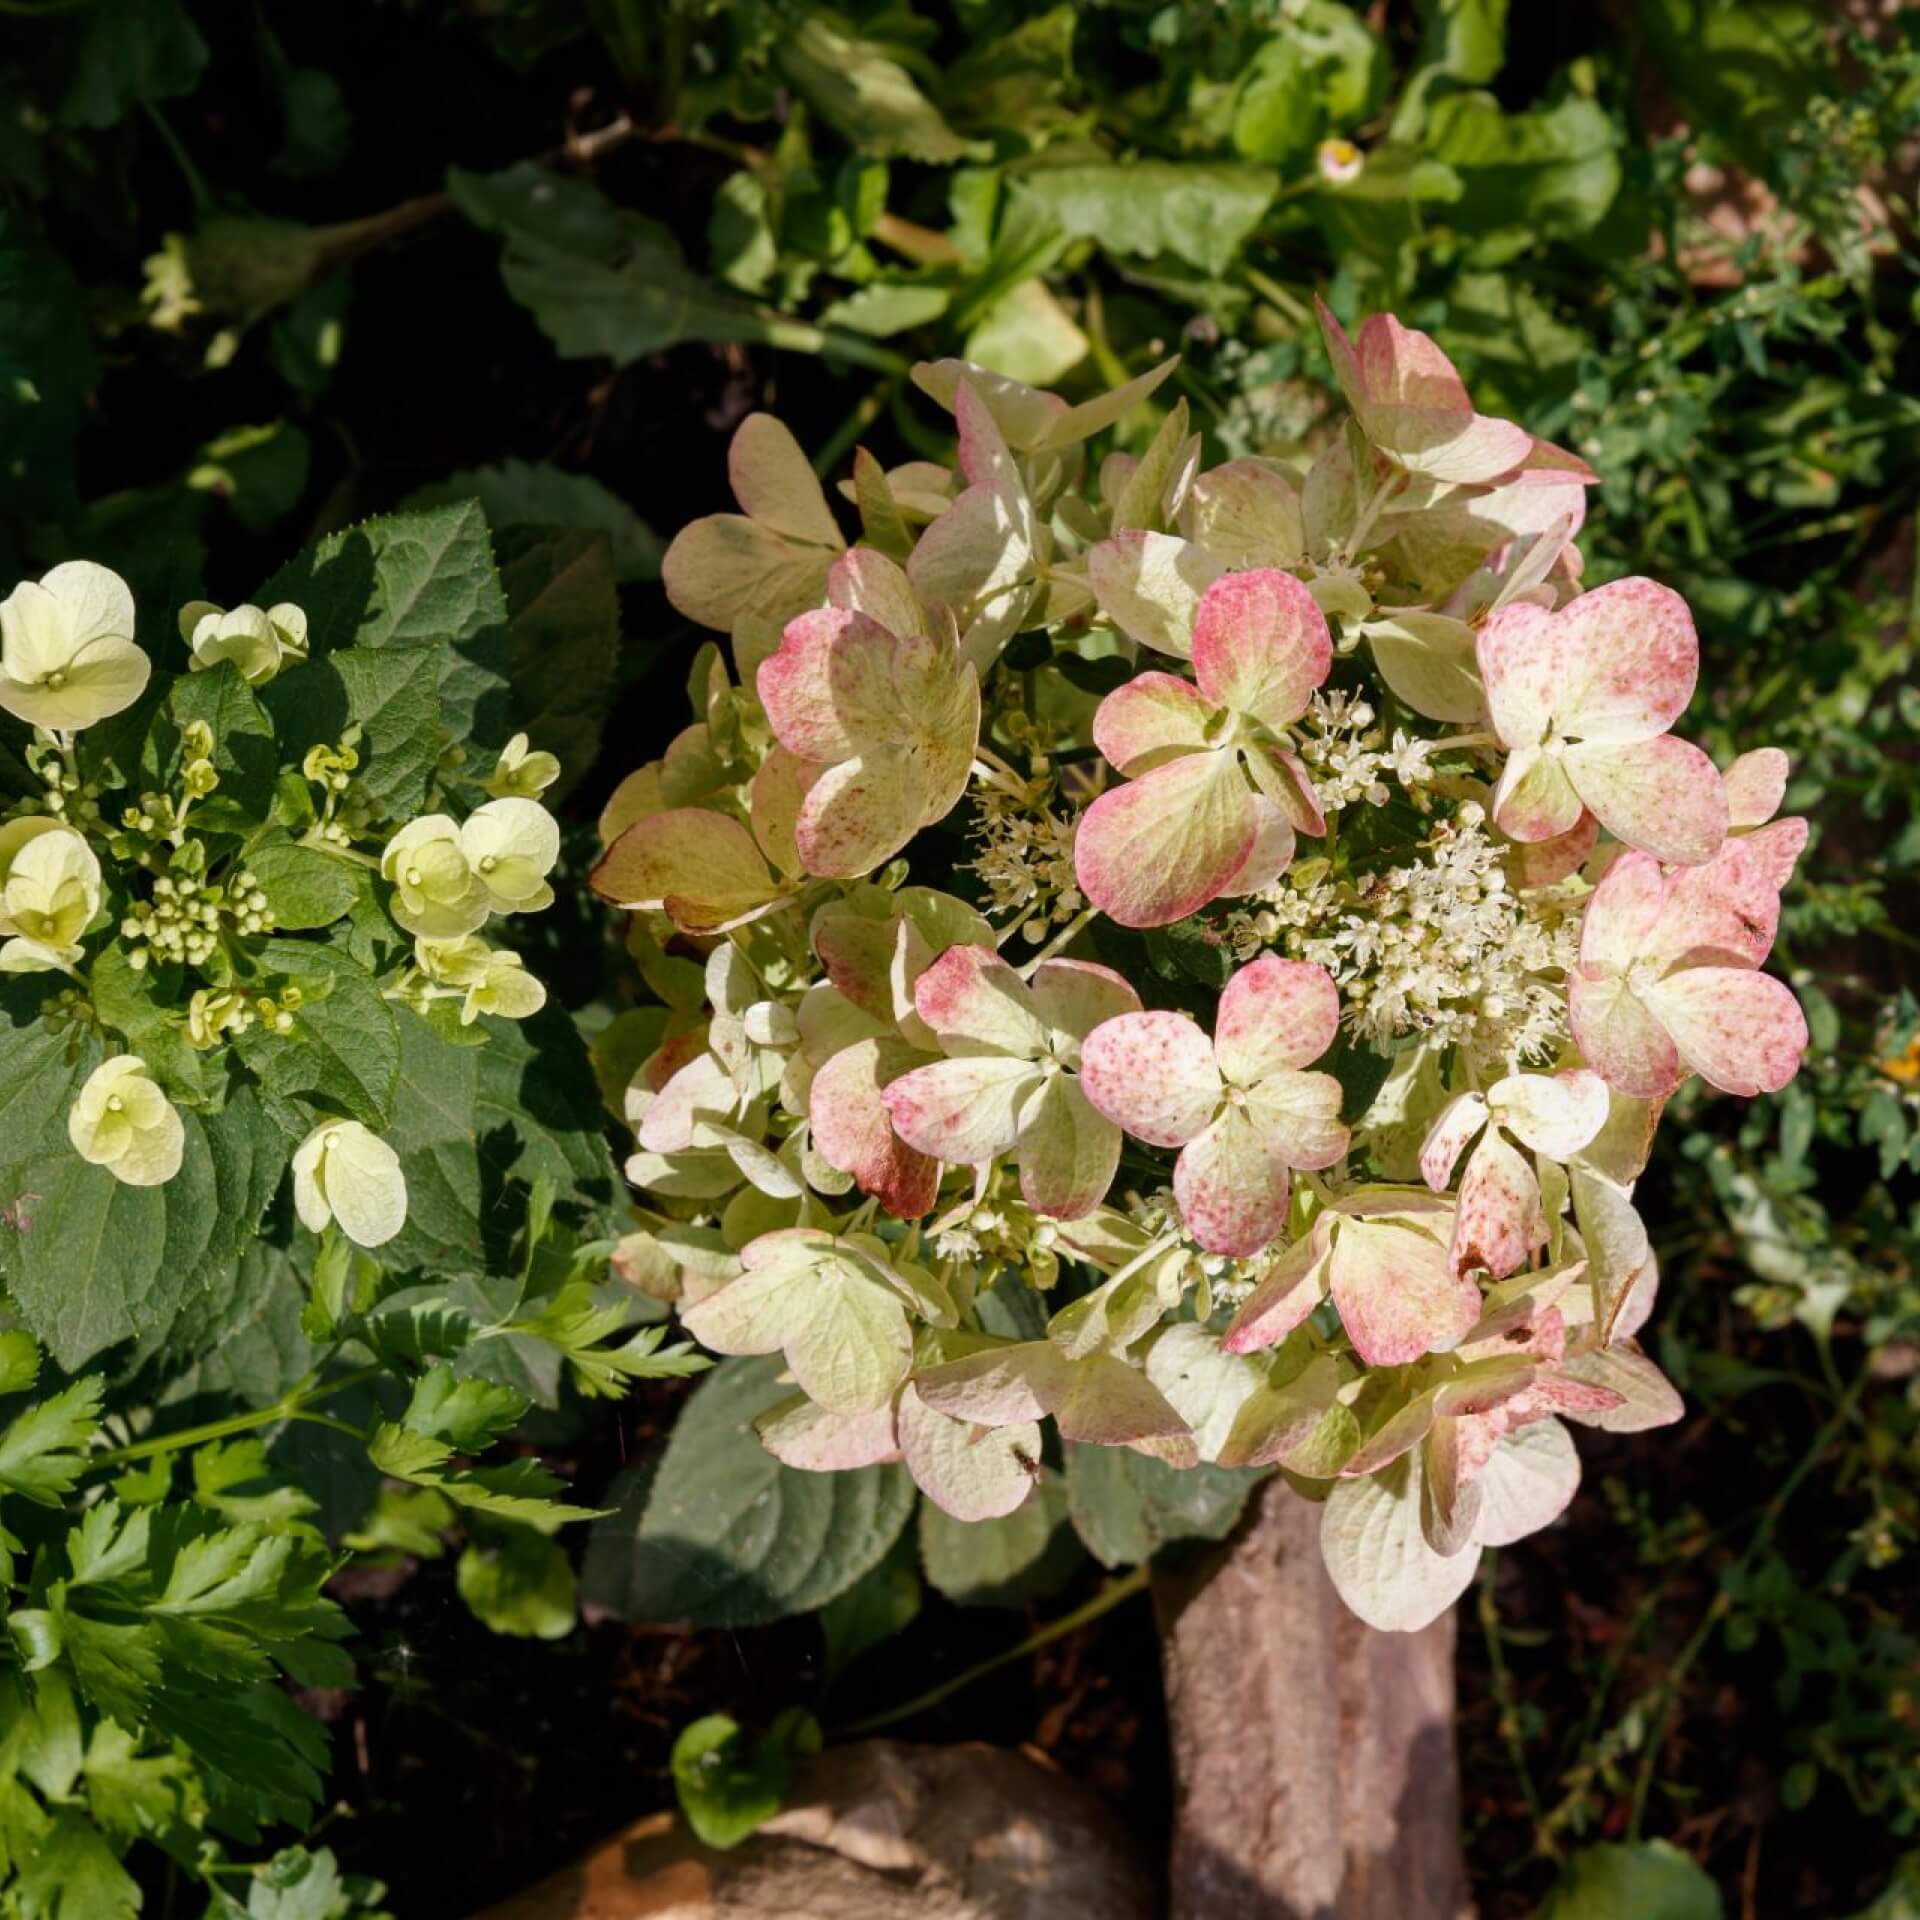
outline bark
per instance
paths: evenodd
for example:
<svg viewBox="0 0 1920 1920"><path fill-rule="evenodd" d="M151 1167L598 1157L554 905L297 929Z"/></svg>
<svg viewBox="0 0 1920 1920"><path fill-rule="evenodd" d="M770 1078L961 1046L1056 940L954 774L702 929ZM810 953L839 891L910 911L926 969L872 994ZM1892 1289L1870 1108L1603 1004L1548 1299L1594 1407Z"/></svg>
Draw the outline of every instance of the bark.
<svg viewBox="0 0 1920 1920"><path fill-rule="evenodd" d="M1171 1920L1471 1920L1459 1826L1451 1613L1416 1635L1382 1634L1361 1624L1339 1602L1317 1551L1318 1509L1275 1477L1262 1485L1234 1538L1187 1573L1154 1576L1176 1777Z"/></svg>

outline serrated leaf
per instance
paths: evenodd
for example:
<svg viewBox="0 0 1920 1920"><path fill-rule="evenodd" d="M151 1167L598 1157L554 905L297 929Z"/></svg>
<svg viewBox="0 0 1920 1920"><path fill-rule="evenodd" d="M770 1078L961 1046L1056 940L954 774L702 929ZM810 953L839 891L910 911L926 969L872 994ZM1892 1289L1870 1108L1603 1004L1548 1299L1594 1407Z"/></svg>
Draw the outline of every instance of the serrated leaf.
<svg viewBox="0 0 1920 1920"><path fill-rule="evenodd" d="M628 1475L617 1517L595 1528L583 1578L584 1598L625 1618L727 1626L757 1624L816 1608L850 1587L885 1555L905 1524L916 1497L905 1469L894 1464L819 1475L784 1467L762 1448L752 1425L755 1416L788 1394L777 1357L724 1360L687 1401L650 1485Z"/></svg>
<svg viewBox="0 0 1920 1920"><path fill-rule="evenodd" d="M460 470L410 496L405 505L414 508L478 499L496 535L510 528L597 530L608 536L614 580L622 584L657 580L665 545L625 503L594 478L546 463L506 460L478 468Z"/></svg>
<svg viewBox="0 0 1920 1920"><path fill-rule="evenodd" d="M134 1336L160 1338L201 1289L230 1274L247 1249L286 1167L287 1147L245 1088L216 1114L184 1113L185 1149L181 1171L162 1187L135 1188L116 1181L108 1170L81 1162L62 1136L52 1153L6 1172L0 1194L32 1192L33 1231L0 1235L0 1272L25 1323L61 1367L71 1373L109 1346ZM72 1284L76 1270L88 1275L84 1288Z"/></svg>
<svg viewBox="0 0 1920 1920"><path fill-rule="evenodd" d="M523 1023L483 1018L484 1048L456 1047L411 1015L400 1019L401 1075L407 1090L386 1137L401 1156L409 1194L408 1223L383 1252L392 1265L441 1273L507 1270L521 1210L500 1200L509 1183L550 1176L563 1214L590 1235L619 1232L616 1197L623 1189L606 1144L598 1089L579 1034L564 1012L551 1007Z"/></svg>
<svg viewBox="0 0 1920 1920"><path fill-rule="evenodd" d="M17 1415L0 1433L0 1492L15 1493L40 1505L58 1508L85 1469L84 1448L99 1426L105 1380L96 1375L80 1379L58 1393Z"/></svg>
<svg viewBox="0 0 1920 1920"><path fill-rule="evenodd" d="M455 1453L479 1454L520 1421L529 1408L526 1399L506 1388L481 1379L457 1379L449 1368L438 1365L416 1383L401 1423L409 1431L440 1442Z"/></svg>
<svg viewBox="0 0 1920 1920"><path fill-rule="evenodd" d="M372 519L321 541L277 572L253 597L259 605L292 600L308 613L310 646L317 660L346 648L432 647L438 650L441 723L450 739L502 742L507 731L506 682L501 668L506 610L484 514L476 502ZM287 716L303 676L297 669L272 683L266 695L287 748Z"/></svg>
<svg viewBox="0 0 1920 1920"><path fill-rule="evenodd" d="M400 1067L400 1037L396 1014L371 977L344 954L313 942L273 939L255 949L255 961L267 978L297 982L304 996L290 1033L275 1033L257 1025L236 1037L236 1050L269 1095L317 1100L381 1132L388 1126Z"/></svg>

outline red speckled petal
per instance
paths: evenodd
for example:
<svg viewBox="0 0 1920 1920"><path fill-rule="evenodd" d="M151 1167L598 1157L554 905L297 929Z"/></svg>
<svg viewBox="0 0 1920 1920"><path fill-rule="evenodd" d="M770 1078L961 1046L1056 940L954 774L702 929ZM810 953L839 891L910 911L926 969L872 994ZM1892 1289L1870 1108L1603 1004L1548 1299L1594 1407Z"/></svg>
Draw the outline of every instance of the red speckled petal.
<svg viewBox="0 0 1920 1920"><path fill-rule="evenodd" d="M1672 1092L1684 1076L1677 1051L1664 1025L1640 1000L1621 976L1591 979L1576 971L1568 981L1570 1021L1574 1038L1586 1063L1612 1088L1640 1099L1659 1099Z"/></svg>
<svg viewBox="0 0 1920 1920"><path fill-rule="evenodd" d="M1120 925L1137 928L1165 925L1188 916L1219 895L1245 863L1259 833L1252 797L1232 752L1216 751L1188 755L1151 770L1141 778L1101 795L1081 818L1074 846L1076 876L1087 898Z"/></svg>
<svg viewBox="0 0 1920 1920"><path fill-rule="evenodd" d="M1264 1248L1286 1225L1290 1192L1288 1164L1274 1153L1249 1113L1231 1106L1182 1149L1175 1168L1174 1190L1188 1234L1206 1251L1236 1257L1249 1257Z"/></svg>
<svg viewBox="0 0 1920 1920"><path fill-rule="evenodd" d="M1001 1056L980 1056L939 1061L913 1070L887 1085L882 1096L897 1134L910 1146L949 1163L979 1164L1011 1150L1018 1140L1020 1110L1040 1078L1030 1063Z"/></svg>
<svg viewBox="0 0 1920 1920"><path fill-rule="evenodd" d="M1735 828L1757 827L1772 819L1782 803L1790 767L1788 756L1778 748L1767 747L1741 754L1726 770L1723 777L1729 804L1731 825Z"/></svg>
<svg viewBox="0 0 1920 1920"><path fill-rule="evenodd" d="M1477 1093L1465 1093L1456 1097L1437 1116L1422 1146L1420 1157L1422 1177L1431 1190L1437 1193L1446 1191L1450 1185L1455 1164L1470 1141L1487 1124L1488 1110L1485 1099Z"/></svg>
<svg viewBox="0 0 1920 1920"><path fill-rule="evenodd" d="M926 1058L900 1041L874 1037L836 1052L815 1074L807 1099L814 1147L830 1166L855 1178L863 1192L876 1197L897 1218L917 1218L934 1206L941 1169L937 1159L908 1145L894 1130L884 1097L884 1088Z"/></svg>
<svg viewBox="0 0 1920 1920"><path fill-rule="evenodd" d="M1081 1048L1081 1085L1095 1107L1133 1136L1149 1144L1166 1147L1184 1145L1209 1124L1219 1106L1223 1090L1209 1039L1193 1020L1168 1010L1126 1014L1103 1024L1088 1036Z"/></svg>
<svg viewBox="0 0 1920 1920"><path fill-rule="evenodd" d="M1449 1347L1465 1336L1480 1316L1479 1288L1453 1274L1446 1245L1426 1233L1393 1221L1346 1220L1336 1227L1330 1272L1330 1290L1347 1334L1360 1358L1370 1366L1403 1365L1430 1351Z"/></svg>
<svg viewBox="0 0 1920 1920"><path fill-rule="evenodd" d="M1627 844L1669 862L1692 865L1712 859L1726 838L1729 808L1721 776L1709 757L1699 748L1670 734L1624 745L1581 744L1569 747L1564 753L1564 772L1580 799L1609 831Z"/></svg>
<svg viewBox="0 0 1920 1920"><path fill-rule="evenodd" d="M1193 684L1168 673L1150 671L1139 675L1104 698L1093 720L1093 739L1102 754L1120 771L1131 778L1173 757L1202 750L1207 747L1206 724L1213 709Z"/></svg>
<svg viewBox="0 0 1920 1920"><path fill-rule="evenodd" d="M1047 1051L1048 1027L1028 987L1013 967L990 947L967 945L950 947L919 975L914 988L915 1009L950 1052L989 1052L1031 1060Z"/></svg>
<svg viewBox="0 0 1920 1920"><path fill-rule="evenodd" d="M1698 643L1690 611L1678 593L1649 579L1634 576L1585 592L1552 616L1558 640L1568 659L1568 676L1553 705L1565 729L1583 739L1622 742L1648 739L1672 726L1691 700L1698 673Z"/></svg>
<svg viewBox="0 0 1920 1920"><path fill-rule="evenodd" d="M1786 985L1766 974L1726 968L1695 968L1664 978L1647 991L1650 1009L1676 1043L1681 1060L1720 1090L1745 1097L1778 1091L1794 1077L1809 1041L1808 1026L1797 1001Z"/></svg>
<svg viewBox="0 0 1920 1920"><path fill-rule="evenodd" d="M1215 1055L1220 1072L1232 1083L1248 1088L1281 1069L1301 1069L1320 1057L1337 1038L1340 1014L1339 994L1331 975L1321 966L1266 955L1237 970L1221 994L1215 1025Z"/></svg>
<svg viewBox="0 0 1920 1920"><path fill-rule="evenodd" d="M1286 726L1307 710L1313 691L1325 681L1331 665L1331 641L1325 617L1305 587L1290 575L1272 568L1228 575L1206 590L1194 626L1193 657L1198 687L1211 703L1248 715L1273 729Z"/></svg>
<svg viewBox="0 0 1920 1920"><path fill-rule="evenodd" d="M1450 1255L1458 1275L1484 1268L1494 1280L1502 1280L1522 1267L1547 1237L1538 1182L1528 1161L1495 1128L1489 1128L1474 1151L1461 1182Z"/></svg>

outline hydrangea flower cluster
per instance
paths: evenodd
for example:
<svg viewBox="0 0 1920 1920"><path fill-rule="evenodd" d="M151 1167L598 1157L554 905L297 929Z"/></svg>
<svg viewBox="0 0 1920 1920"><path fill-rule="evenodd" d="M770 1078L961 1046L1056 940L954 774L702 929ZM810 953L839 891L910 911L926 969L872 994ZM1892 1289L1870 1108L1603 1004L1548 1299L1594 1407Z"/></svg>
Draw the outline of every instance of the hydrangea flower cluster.
<svg viewBox="0 0 1920 1920"><path fill-rule="evenodd" d="M250 694L309 661L307 613L292 603L230 609L193 601L177 617L188 673L161 697L127 584L105 566L71 560L0 600L0 712L20 724L21 754L42 790L0 815L0 975L59 974L71 982L39 1009L48 1023L90 1038L105 1055L78 1086L66 1119L73 1152L128 1186L161 1187L179 1175L189 1146L183 1108L220 1109L230 1066L253 1072L282 1097L276 1124L314 1122L290 1157L297 1213L317 1233L331 1224L364 1248L390 1241L406 1223L407 1193L399 1155L361 1121L328 1110L341 1097L323 1062L342 1057L336 1022L367 1029L347 1001L328 1006L345 968L365 990L466 1029L483 1013L524 1019L545 1004L545 989L517 956L482 937L489 920L549 906L559 827L536 797L559 775L559 762L515 737L462 821L444 812L397 820L358 781L360 728L308 750L252 809L222 788L272 741L267 716ZM91 733L144 701L154 707L145 744ZM179 686L223 673L247 691L176 708ZM243 733L237 759L205 712ZM279 1046L294 1065L276 1075L268 1051ZM136 790L122 760L159 785Z"/></svg>
<svg viewBox="0 0 1920 1920"><path fill-rule="evenodd" d="M1739 1097L1784 1086L1808 1042L1793 993L1764 969L1806 823L1779 819L1787 762L1765 747L1723 769L1673 731L1695 696L1699 645L1684 601L1646 578L1584 587L1579 537L1591 471L1514 424L1479 414L1440 348L1386 315L1349 334L1322 309L1326 343L1351 411L1308 460L1242 456L1211 466L1180 402L1137 457L1090 444L1139 413L1170 365L1080 407L963 362L921 366L915 382L954 416L955 467L853 460L851 539L795 442L764 415L739 429L731 473L742 511L686 528L666 556L666 588L681 613L729 638L694 663L695 722L614 797L594 888L633 915L629 942L654 997L627 1100L642 1211L620 1263L718 1353L782 1353L796 1390L762 1419L763 1442L792 1466L825 1471L899 1457L931 1499L967 1520L1005 1514L1027 1497L1053 1443L1130 1447L1171 1464L1276 1467L1322 1506L1325 1561L1347 1603L1378 1627L1416 1628L1463 1591L1481 1551L1547 1525L1571 1500L1580 1468L1564 1422L1638 1431L1676 1420L1680 1399L1636 1343L1657 1279L1634 1192L1665 1102L1690 1074Z"/></svg>

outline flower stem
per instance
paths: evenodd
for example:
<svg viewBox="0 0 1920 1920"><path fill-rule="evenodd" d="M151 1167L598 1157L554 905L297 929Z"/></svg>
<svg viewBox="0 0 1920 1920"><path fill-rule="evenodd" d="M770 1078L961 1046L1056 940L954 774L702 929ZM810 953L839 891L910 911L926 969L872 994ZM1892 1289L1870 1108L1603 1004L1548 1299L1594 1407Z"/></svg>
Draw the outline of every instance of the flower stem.
<svg viewBox="0 0 1920 1920"><path fill-rule="evenodd" d="M1089 1602L1039 1629L1014 1646L970 1668L905 1703L833 1731L836 1738L861 1736L897 1723L929 1709L1005 1665L1022 1658L1106 1614L1148 1586L1151 1565L1143 1563L1121 1577L1108 1582Z"/></svg>
<svg viewBox="0 0 1920 1920"><path fill-rule="evenodd" d="M288 1420L301 1420L328 1425L363 1438L359 1430L326 1416L312 1415L307 1408L382 1374L385 1369L371 1365L324 1383L300 1382L272 1405L96 1454L88 1461L88 1470L115 1467Z"/></svg>
<svg viewBox="0 0 1920 1920"><path fill-rule="evenodd" d="M1040 965L1060 952L1097 917L1098 909L1089 906L1048 942L1027 962L1019 968L1022 979L1030 979Z"/></svg>

